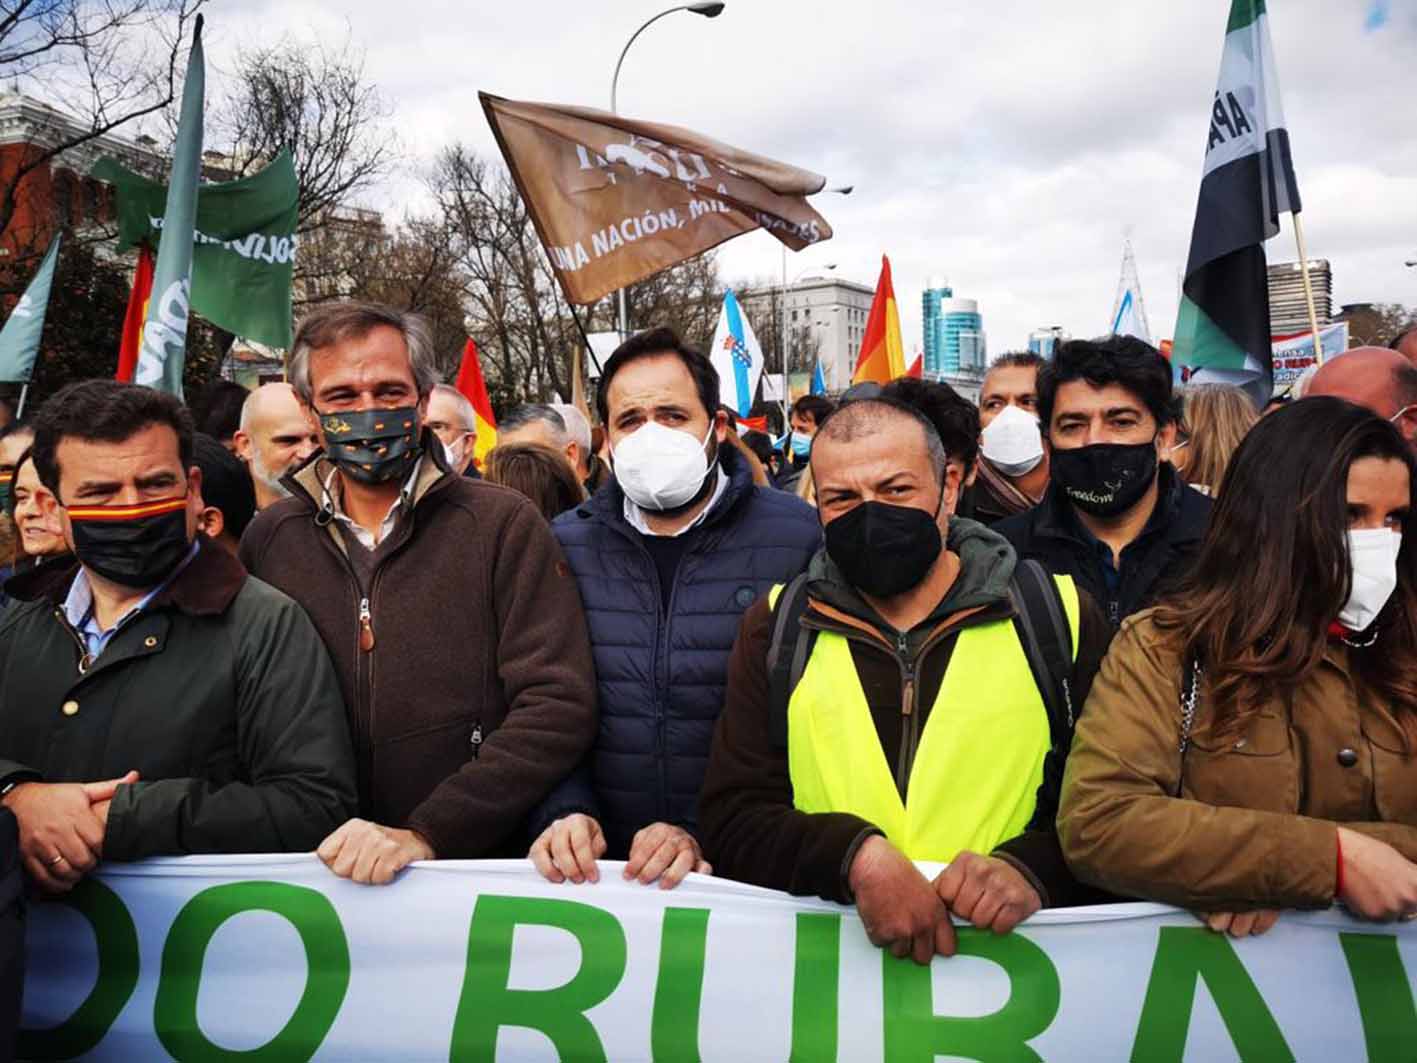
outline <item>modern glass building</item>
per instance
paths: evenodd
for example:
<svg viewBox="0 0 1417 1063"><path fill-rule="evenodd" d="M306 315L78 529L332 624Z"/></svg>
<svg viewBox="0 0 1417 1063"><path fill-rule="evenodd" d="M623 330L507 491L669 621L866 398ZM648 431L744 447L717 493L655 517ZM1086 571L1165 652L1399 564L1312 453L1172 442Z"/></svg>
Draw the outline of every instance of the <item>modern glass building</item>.
<svg viewBox="0 0 1417 1063"><path fill-rule="evenodd" d="M952 298L953 292L942 277L933 277L927 280L927 285L922 295L922 332L924 344L924 371L927 376L937 380L941 371L938 350L936 343L936 324L941 316L940 308L942 301Z"/></svg>
<svg viewBox="0 0 1417 1063"><path fill-rule="evenodd" d="M987 346L982 320L976 300L947 297L937 300L937 315L927 335L926 358L926 374L933 379L963 371L983 371L987 366ZM932 368L929 360L932 346L936 362Z"/></svg>

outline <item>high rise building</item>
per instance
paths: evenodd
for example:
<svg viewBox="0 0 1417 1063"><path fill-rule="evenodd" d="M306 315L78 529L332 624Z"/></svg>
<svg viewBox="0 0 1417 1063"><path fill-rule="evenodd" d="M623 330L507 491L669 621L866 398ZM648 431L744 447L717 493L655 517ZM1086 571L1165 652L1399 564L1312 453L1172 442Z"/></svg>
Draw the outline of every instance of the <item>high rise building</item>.
<svg viewBox="0 0 1417 1063"><path fill-rule="evenodd" d="M1058 345L1067 341L1070 337L1061 326L1048 326L1036 329L1030 333L1028 344L1029 351L1046 359L1051 359Z"/></svg>
<svg viewBox="0 0 1417 1063"><path fill-rule="evenodd" d="M943 277L932 277L927 280L926 287L922 294L922 330L924 346L924 371L927 378L934 374L936 379L941 371L937 346L935 326L941 315L940 306L942 300L952 298L953 292Z"/></svg>
<svg viewBox="0 0 1417 1063"><path fill-rule="evenodd" d="M1272 335L1288 335L1309 330L1310 324L1300 262L1284 262L1271 265L1267 268L1268 290ZM1319 327L1330 324L1332 279L1329 261L1321 259L1310 259L1309 272Z"/></svg>
<svg viewBox="0 0 1417 1063"><path fill-rule="evenodd" d="M983 324L976 300L950 297L938 300L938 315L932 324L932 331L936 361L934 374L930 371L927 348L927 375L936 379L963 371L982 371L987 368L987 347Z"/></svg>

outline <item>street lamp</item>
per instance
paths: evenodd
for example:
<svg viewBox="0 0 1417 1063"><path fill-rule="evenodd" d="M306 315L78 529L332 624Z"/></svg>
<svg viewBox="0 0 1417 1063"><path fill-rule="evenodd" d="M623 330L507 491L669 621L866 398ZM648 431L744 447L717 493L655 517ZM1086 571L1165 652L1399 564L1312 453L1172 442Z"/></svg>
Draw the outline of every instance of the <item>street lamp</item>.
<svg viewBox="0 0 1417 1063"><path fill-rule="evenodd" d="M610 107L612 114L617 114L617 99L618 79L625 56L635 41L651 24L668 15L681 11L687 11L708 18L715 18L722 13L726 5L721 2L701 2L674 6L660 12L646 21L632 34L622 50L616 64L612 80ZM626 337L628 330L627 313L624 287L617 292L618 320L618 328L622 342Z"/></svg>

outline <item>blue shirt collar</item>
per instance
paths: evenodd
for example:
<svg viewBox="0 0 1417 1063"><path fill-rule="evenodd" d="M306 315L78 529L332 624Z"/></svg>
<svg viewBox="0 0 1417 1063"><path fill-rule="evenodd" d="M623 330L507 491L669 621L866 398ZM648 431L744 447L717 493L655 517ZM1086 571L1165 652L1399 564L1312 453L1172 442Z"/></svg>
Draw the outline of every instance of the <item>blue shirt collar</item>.
<svg viewBox="0 0 1417 1063"><path fill-rule="evenodd" d="M81 564L75 576L63 605L65 616L72 628L83 637L91 657L99 656L113 636L128 622L147 608L156 597L170 586L197 554L200 548L199 540L194 539L187 553L163 582L152 589L131 607L106 631L101 628L95 614L92 587L85 568Z"/></svg>

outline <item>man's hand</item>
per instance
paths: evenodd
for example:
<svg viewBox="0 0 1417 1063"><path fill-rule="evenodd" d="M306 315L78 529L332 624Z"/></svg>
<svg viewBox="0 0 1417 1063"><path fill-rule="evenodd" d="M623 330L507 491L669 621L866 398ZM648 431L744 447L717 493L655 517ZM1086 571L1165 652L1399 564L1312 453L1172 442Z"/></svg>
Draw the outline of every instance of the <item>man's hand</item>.
<svg viewBox="0 0 1417 1063"><path fill-rule="evenodd" d="M962 851L937 878L934 885L940 898L950 911L981 929L990 929L997 934L1007 933L1041 908L1041 898L1022 873L1005 860Z"/></svg>
<svg viewBox="0 0 1417 1063"><path fill-rule="evenodd" d="M538 872L550 882L558 884L568 879L574 883L598 882L599 874L596 860L605 854L607 846L601 827L593 817L580 813L575 813L552 822L533 843L528 854Z"/></svg>
<svg viewBox="0 0 1417 1063"><path fill-rule="evenodd" d="M1203 921L1210 930L1222 934L1226 933L1235 938L1261 935L1273 928L1280 916L1280 911L1271 909L1258 909L1258 910L1234 913L1230 912L1196 913L1197 917Z"/></svg>
<svg viewBox="0 0 1417 1063"><path fill-rule="evenodd" d="M1417 866L1402 856L1397 850L1383 842L1339 826L1338 836L1343 862L1341 877L1344 889L1338 898L1353 914L1369 920L1382 921L1410 918L1417 914Z"/></svg>
<svg viewBox="0 0 1417 1063"><path fill-rule="evenodd" d="M348 821L323 841L316 853L335 875L362 884L385 885L392 881L396 874L414 861L436 859L436 854L427 841L414 831L389 827L356 818Z"/></svg>
<svg viewBox="0 0 1417 1063"><path fill-rule="evenodd" d="M100 861L107 816L94 812L94 806L110 802L119 785L137 782L138 772L130 772L122 778L92 783L49 784L36 782L20 783L2 801L16 816L20 830L20 847L25 866L36 886L44 892L63 893L71 889Z"/></svg>
<svg viewBox="0 0 1417 1063"><path fill-rule="evenodd" d="M857 851L848 874L848 883L855 895L857 908L871 942L900 958L911 956L917 964L928 965L935 954L952 956L956 949L955 933L947 910L932 886L907 858L883 837L876 835L867 839Z"/></svg>
<svg viewBox="0 0 1417 1063"><path fill-rule="evenodd" d="M659 878L661 889L672 889L691 871L703 874L712 874L712 868L703 858L702 851L696 839L682 828L661 822L652 824L640 830L633 838L628 860L624 869L624 879L636 879L646 886Z"/></svg>

